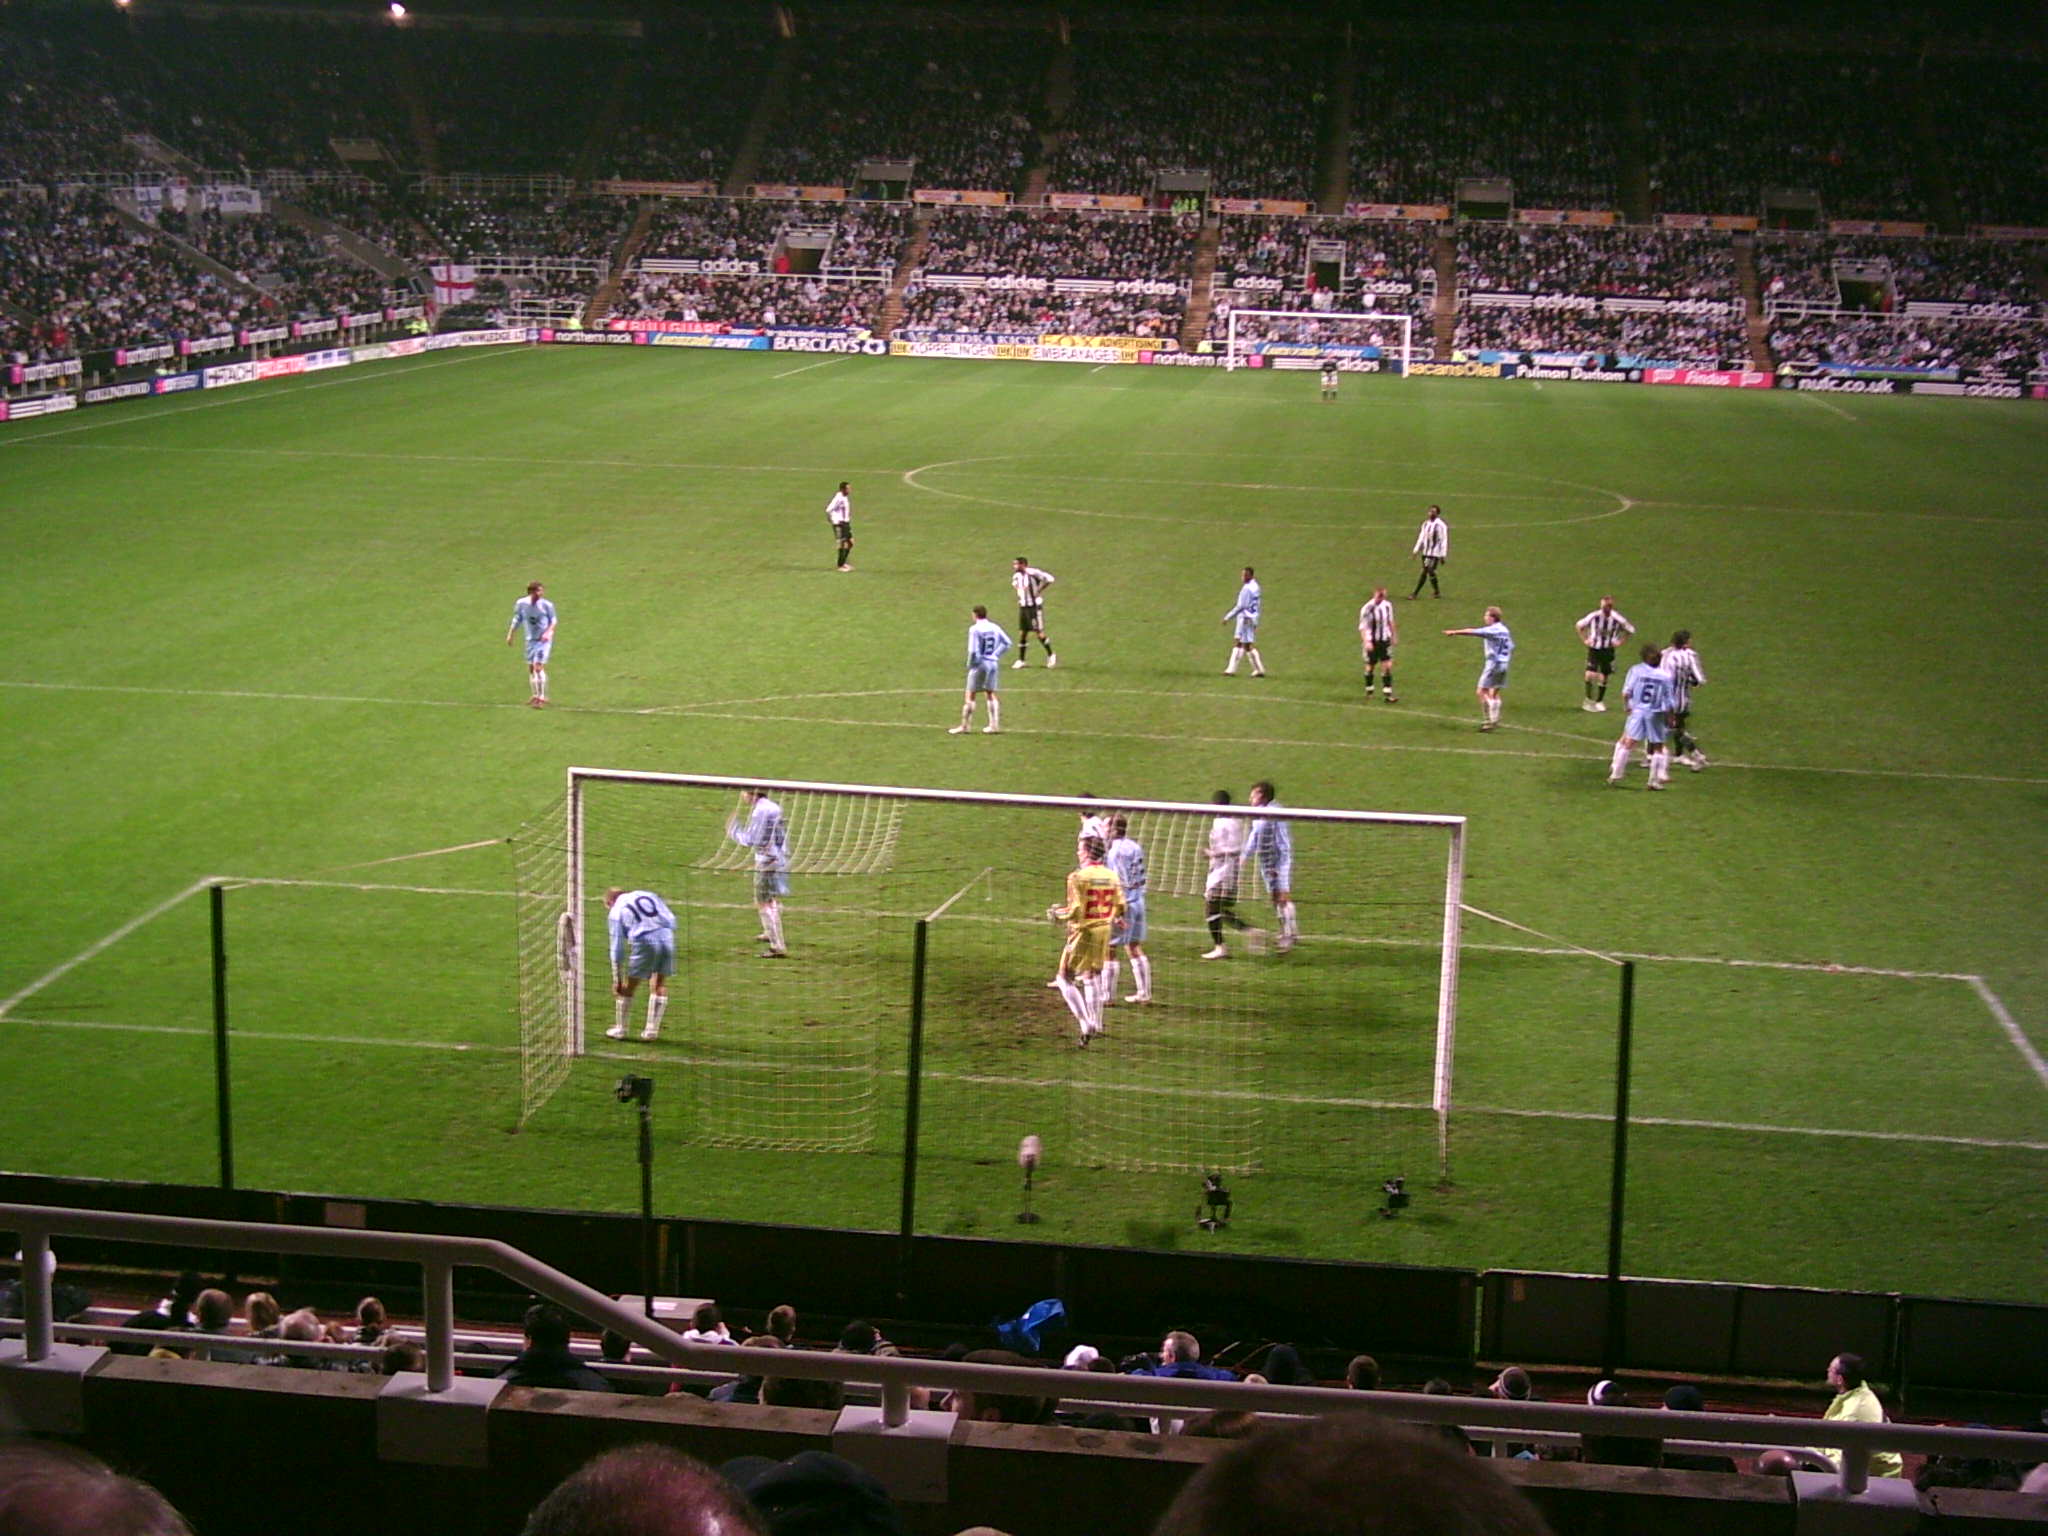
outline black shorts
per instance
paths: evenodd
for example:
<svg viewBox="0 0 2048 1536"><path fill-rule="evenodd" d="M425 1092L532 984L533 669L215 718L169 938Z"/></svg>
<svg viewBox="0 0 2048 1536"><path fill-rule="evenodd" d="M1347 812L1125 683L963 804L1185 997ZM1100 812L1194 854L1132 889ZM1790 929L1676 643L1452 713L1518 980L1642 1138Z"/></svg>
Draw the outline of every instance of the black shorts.
<svg viewBox="0 0 2048 1536"><path fill-rule="evenodd" d="M1018 611L1018 626L1021 633L1035 632L1042 630L1042 605L1021 605Z"/></svg>
<svg viewBox="0 0 2048 1536"><path fill-rule="evenodd" d="M835 539L843 543L850 543L853 539L853 528L850 520L843 522L834 522L832 526Z"/></svg>
<svg viewBox="0 0 2048 1536"><path fill-rule="evenodd" d="M1393 645L1392 641L1373 641L1368 643L1365 655L1365 661L1368 666L1381 662L1390 663Z"/></svg>
<svg viewBox="0 0 2048 1536"><path fill-rule="evenodd" d="M1598 647L1588 646L1586 668L1590 672L1597 672L1603 677L1611 676L1615 654L1615 647Z"/></svg>

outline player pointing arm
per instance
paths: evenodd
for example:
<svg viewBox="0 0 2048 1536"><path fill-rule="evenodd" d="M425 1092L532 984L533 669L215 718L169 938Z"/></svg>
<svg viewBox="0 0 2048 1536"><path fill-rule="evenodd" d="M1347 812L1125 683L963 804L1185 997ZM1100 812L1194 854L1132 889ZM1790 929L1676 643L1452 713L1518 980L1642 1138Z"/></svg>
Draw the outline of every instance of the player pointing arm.
<svg viewBox="0 0 2048 1536"><path fill-rule="evenodd" d="M1497 728L1501 711L1501 693L1507 683L1509 666L1515 643L1498 606L1490 606L1485 611L1486 624L1475 627L1445 629L1445 636L1474 636L1483 639L1485 659L1476 690L1482 706L1481 732L1488 732Z"/></svg>

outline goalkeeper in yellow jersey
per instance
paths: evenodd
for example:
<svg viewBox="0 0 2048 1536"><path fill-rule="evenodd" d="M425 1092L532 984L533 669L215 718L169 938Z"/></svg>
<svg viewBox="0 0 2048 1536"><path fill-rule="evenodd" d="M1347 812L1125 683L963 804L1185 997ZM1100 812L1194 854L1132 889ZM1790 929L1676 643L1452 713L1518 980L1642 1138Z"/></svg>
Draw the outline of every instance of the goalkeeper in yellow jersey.
<svg viewBox="0 0 2048 1536"><path fill-rule="evenodd" d="M1126 914L1126 898L1117 876L1105 865L1106 847L1101 836L1082 836L1078 846L1080 866L1067 877L1066 903L1049 908L1048 917L1067 923L1067 934L1055 983L1080 1027L1079 1045L1085 1048L1091 1036L1102 1033L1103 979L1113 924Z"/></svg>

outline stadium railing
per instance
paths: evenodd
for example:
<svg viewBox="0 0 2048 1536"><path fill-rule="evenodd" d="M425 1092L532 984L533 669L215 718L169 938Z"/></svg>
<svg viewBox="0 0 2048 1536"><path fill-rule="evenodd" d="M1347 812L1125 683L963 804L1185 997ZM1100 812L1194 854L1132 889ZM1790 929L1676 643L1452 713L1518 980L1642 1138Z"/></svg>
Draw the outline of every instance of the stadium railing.
<svg viewBox="0 0 2048 1536"><path fill-rule="evenodd" d="M799 1350L753 1352L745 1364L749 1374L872 1385L880 1391L882 1424L894 1428L908 1423L913 1386L1118 1404L1175 1413L1227 1410L1300 1415L1371 1409L1410 1423L1694 1442L1735 1448L1804 1447L1819 1441L1842 1449L1837 1485L1846 1497L1866 1490L1872 1452L1887 1451L2033 1462L2048 1459L2048 1434L1886 1423L1822 1422L1809 1417L1696 1413L1102 1374ZM504 1243L489 1239L304 1227L10 1204L0 1205L0 1229L18 1233L22 1262L23 1358L31 1366L51 1360L55 1343L50 1245L53 1237L83 1237L214 1249L419 1264L422 1273L428 1394L448 1394L456 1381L454 1270L477 1267L511 1280L595 1327L609 1328L676 1366L730 1375L728 1347L688 1345L667 1326ZM232 1336L204 1335L208 1347L233 1342ZM278 1340L259 1344L278 1352Z"/></svg>

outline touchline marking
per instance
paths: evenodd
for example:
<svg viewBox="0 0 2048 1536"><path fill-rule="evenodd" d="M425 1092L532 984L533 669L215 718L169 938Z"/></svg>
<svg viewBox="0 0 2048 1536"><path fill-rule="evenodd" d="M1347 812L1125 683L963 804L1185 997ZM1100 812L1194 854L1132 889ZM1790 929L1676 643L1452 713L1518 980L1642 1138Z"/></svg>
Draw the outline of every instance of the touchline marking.
<svg viewBox="0 0 2048 1536"><path fill-rule="evenodd" d="M839 465L818 468L784 465L732 464L621 459L503 455L415 453L360 450L238 446L174 447L145 444L89 443L61 443L53 446L69 450L136 453L172 453L202 456L243 456L389 462L564 467L568 468L745 473L785 473L823 477L836 473L883 476L901 474L897 468L855 468Z"/></svg>
<svg viewBox="0 0 2048 1536"><path fill-rule="evenodd" d="M305 887L347 890L361 892L391 892L430 895L500 898L510 898L518 894L512 891L474 888L438 887L382 883L350 882L310 878L262 877L220 877L219 883L230 889L265 887Z"/></svg>
<svg viewBox="0 0 2048 1536"><path fill-rule="evenodd" d="M1234 746L1253 745L1378 752L1404 752L1581 762L1601 761L1598 752L1573 753L1406 743L1077 730L1052 727L1006 729L1002 734L1025 737L1096 739L1108 738ZM0 687L63 692L96 692L149 696L501 711L528 709L523 703L263 691L74 683L0 679ZM553 704L554 712L643 718L681 710L693 718L837 726L865 729L939 730L940 723L729 711L702 704L641 707ZM1798 773L1924 781L2048 786L2048 777L2036 777L1851 766L1749 762L1716 757L1716 770ZM784 695L776 698L849 697L913 694L955 697L956 689L881 689L843 695ZM1550 735L1604 748L1604 740L1504 722L1504 728L1526 734ZM1175 695L1199 698L1225 697L1221 693ZM1457 721L1466 717L1438 715L1429 717ZM1113 691L1072 689L1073 694Z"/></svg>
<svg viewBox="0 0 2048 1536"><path fill-rule="evenodd" d="M845 361L846 357L831 357L772 375L772 379L781 379L793 376L814 369Z"/></svg>
<svg viewBox="0 0 2048 1536"><path fill-rule="evenodd" d="M2048 1063L2002 1002L1979 975L1966 978L2043 1086L2048 1089Z"/></svg>
<svg viewBox="0 0 2048 1536"><path fill-rule="evenodd" d="M292 390L246 394L234 394L142 414L111 414L108 418L16 438L0 435L0 449L37 443L52 438L121 425L145 423L176 415L244 403L251 400L277 400L320 389L409 377L421 372L492 357L523 354L531 350L521 344L507 344L501 348L484 348L444 361L420 363L407 368L360 375L353 374L332 380L302 384ZM218 450L181 450L199 452Z"/></svg>
<svg viewBox="0 0 2048 1536"><path fill-rule="evenodd" d="M1823 395L1809 391L1800 391L1801 396L1814 404L1830 411L1843 419L1855 424L1862 425L1860 419Z"/></svg>
<svg viewBox="0 0 2048 1536"><path fill-rule="evenodd" d="M169 911L206 887L209 882L202 878L144 911L0 1002L0 1018L4 1018L21 1002L41 991L125 938L157 917Z"/></svg>
<svg viewBox="0 0 2048 1536"><path fill-rule="evenodd" d="M1320 1108L1433 1112L1428 1102L1266 1094L1244 1089L1206 1089L1123 1082L1089 1082L1057 1077L1036 1078L928 1070L925 1079L988 1086L1122 1092L1194 1099L1275 1103ZM1727 1132L1957 1146L1994 1150L2048 1151L2048 1142L1932 1133L1791 1126L1631 1114L1630 1125ZM521 1047L513 1044L237 1029L232 1031L237 1039L273 1043L437 1051L505 1056L520 1054ZM786 1064L765 1059L682 1055L644 1047L638 1050L593 1048L587 1054L593 1059L613 1061L658 1061L693 1068L787 1070ZM20 1027L199 1037L211 1036L211 1027L102 1021L19 1018L7 1021ZM1612 1122L1609 1113L1471 1105L1452 1110L1453 1116L1489 1116L1574 1122ZM903 1078L905 1069L810 1063L803 1070Z"/></svg>

